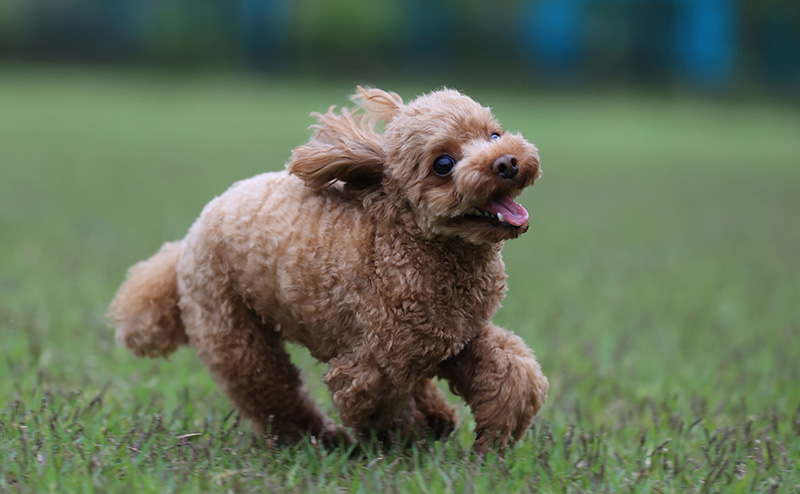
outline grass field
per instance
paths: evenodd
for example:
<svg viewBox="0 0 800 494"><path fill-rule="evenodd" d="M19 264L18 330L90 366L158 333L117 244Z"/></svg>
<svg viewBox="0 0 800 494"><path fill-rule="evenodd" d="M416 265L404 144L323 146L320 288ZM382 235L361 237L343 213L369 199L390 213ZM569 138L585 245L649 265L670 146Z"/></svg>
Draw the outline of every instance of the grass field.
<svg viewBox="0 0 800 494"><path fill-rule="evenodd" d="M462 426L448 442L420 443L411 451L374 451L361 459L349 459L344 451L319 451L310 444L284 449L270 449L240 421L191 350L183 349L168 361L139 359L115 345L103 314L127 267L154 252L163 241L181 237L205 203L236 180L282 166L292 148L307 139L308 112L344 103L349 84L220 76L186 77L117 72L6 69L0 79L0 492L236 492L287 491L514 492L800 492L800 113L796 107L760 102L715 101L666 95L566 95L507 92L482 86L460 87L491 107L507 129L519 129L540 148L545 176L522 200L533 216L531 231L505 248L510 290L496 321L522 335L535 351L552 385L549 400L526 437L502 458L491 454L481 463L470 453L472 420L467 409L461 408ZM313 394L333 413L321 376L325 370L300 349L292 350ZM387 84L407 97L432 86Z"/></svg>

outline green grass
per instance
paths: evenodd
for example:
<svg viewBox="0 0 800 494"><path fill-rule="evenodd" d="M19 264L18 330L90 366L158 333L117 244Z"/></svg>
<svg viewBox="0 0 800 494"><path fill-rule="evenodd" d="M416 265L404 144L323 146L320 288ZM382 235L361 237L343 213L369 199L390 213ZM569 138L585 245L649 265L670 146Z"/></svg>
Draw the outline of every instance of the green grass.
<svg viewBox="0 0 800 494"><path fill-rule="evenodd" d="M505 246L510 290L496 321L523 336L536 353L552 384L549 400L526 437L502 458L490 454L482 464L470 453L472 419L462 407L463 426L447 442L422 442L410 451L375 451L360 459L349 459L343 451L323 452L308 444L277 450L251 436L190 349L179 350L169 361L139 359L115 345L103 314L127 267L154 252L163 241L181 237L205 203L236 180L283 166L292 148L307 139L308 112L344 103L349 84L273 79L238 79L227 76L184 77L118 72L14 69L0 74L0 491L49 492L96 491L162 492L229 491L576 492L800 492L800 138L798 109L764 102L712 101L686 96L537 94L459 85L490 106L507 129L519 129L540 147L545 176L522 200L534 216L530 232ZM313 394L333 413L321 376L325 370L300 349L293 351ZM407 97L433 86L388 83Z"/></svg>

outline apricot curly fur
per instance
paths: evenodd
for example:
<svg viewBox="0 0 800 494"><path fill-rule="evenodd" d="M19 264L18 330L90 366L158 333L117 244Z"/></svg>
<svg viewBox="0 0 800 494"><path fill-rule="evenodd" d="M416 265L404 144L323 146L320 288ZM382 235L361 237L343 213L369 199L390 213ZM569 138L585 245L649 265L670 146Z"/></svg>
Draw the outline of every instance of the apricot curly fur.
<svg viewBox="0 0 800 494"><path fill-rule="evenodd" d="M442 88L405 104L396 93L359 87L351 99L358 106L319 114L310 142L296 148L285 172L267 173L237 183L207 205L182 241L165 244L155 256L132 267L110 306L119 342L139 356L166 356L184 343L194 348L220 386L259 433L268 433L282 441L297 441L309 433L326 444L347 444L371 434L398 439L416 434L448 435L457 425L456 413L432 379L440 376L469 404L476 420L476 449L502 448L521 436L546 400L548 384L534 355L519 337L491 323L506 289L502 244L528 230L528 214L514 199L541 175L537 149L517 133L504 133L489 110L457 91ZM324 378L343 426L330 419L310 398L283 345L285 341L301 344L328 367ZM433 169L433 163L444 154L453 158L453 170Z"/></svg>
<svg viewBox="0 0 800 494"><path fill-rule="evenodd" d="M178 306L177 265L181 250L179 242L164 243L157 254L148 260L136 264L129 269L126 280L119 289L108 314L115 320L118 329L116 335L118 343L132 350L137 357L145 356L154 357L165 356L173 352L182 344L188 343Z"/></svg>

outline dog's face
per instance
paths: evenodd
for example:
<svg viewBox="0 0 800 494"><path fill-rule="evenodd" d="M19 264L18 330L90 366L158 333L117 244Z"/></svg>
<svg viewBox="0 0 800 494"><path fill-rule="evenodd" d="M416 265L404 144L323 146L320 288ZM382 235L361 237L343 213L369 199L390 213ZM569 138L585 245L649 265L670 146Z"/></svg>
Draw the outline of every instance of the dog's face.
<svg viewBox="0 0 800 494"><path fill-rule="evenodd" d="M489 110L454 90L441 90L423 96L400 108L386 128L386 173L402 187L414 208L433 232L439 235L460 237L474 243L495 242L518 237L529 228L529 214L515 199L541 175L537 148L518 134L504 132Z"/></svg>
<svg viewBox="0 0 800 494"><path fill-rule="evenodd" d="M514 200L541 175L537 148L518 134L504 132L489 110L457 91L446 89L428 93L405 105L398 95L377 89L359 89L352 99L366 111L361 114L344 108L339 115L332 110L323 115L316 114L319 120L314 138L306 144L295 149L288 171L301 177L310 187L321 188L337 181L345 183L344 189L355 192L392 187L396 207L408 209L435 235L461 238L476 244L495 242L518 237L529 228L529 213ZM385 132L381 134L374 130L374 123L379 120L386 122Z"/></svg>

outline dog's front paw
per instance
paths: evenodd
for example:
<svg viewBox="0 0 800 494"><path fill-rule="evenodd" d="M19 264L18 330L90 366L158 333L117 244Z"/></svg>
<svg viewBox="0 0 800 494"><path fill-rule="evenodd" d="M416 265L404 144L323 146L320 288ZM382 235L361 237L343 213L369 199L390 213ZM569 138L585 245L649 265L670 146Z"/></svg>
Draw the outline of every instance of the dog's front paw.
<svg viewBox="0 0 800 494"><path fill-rule="evenodd" d="M375 365L348 358L334 358L329 363L329 369L323 379L330 391L333 403L338 410L340 418L343 423L359 432L366 428L375 412L380 394L381 383L382 379L380 369Z"/></svg>
<svg viewBox="0 0 800 494"><path fill-rule="evenodd" d="M413 417L414 423L417 428L436 439L449 436L458 425L458 419L456 413L456 407L448 403L444 395L435 383L428 378L424 378L418 383L413 396L412 404L414 408Z"/></svg>
<svg viewBox="0 0 800 494"><path fill-rule="evenodd" d="M320 432L316 436L317 440L326 448L333 449L340 447L347 448L355 444L355 441L349 433L346 428L332 420L330 420L325 423Z"/></svg>
<svg viewBox="0 0 800 494"><path fill-rule="evenodd" d="M467 401L475 418L477 435L474 447L479 453L484 453L489 448L503 449L509 442L520 438L545 402L549 385L533 353L517 335L493 325L488 325L462 352L444 363L439 374L449 381L453 390Z"/></svg>
<svg viewBox="0 0 800 494"><path fill-rule="evenodd" d="M477 435L474 448L478 453L485 453L488 448L504 449L509 442L519 439L525 432L534 417L539 411L546 400L549 384L533 354L519 342L519 346L514 344L513 351L506 350L499 360L505 362L505 372L486 375L486 387L484 395L493 397L474 409L477 428Z"/></svg>

